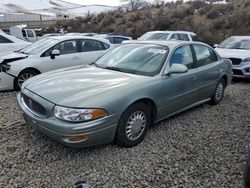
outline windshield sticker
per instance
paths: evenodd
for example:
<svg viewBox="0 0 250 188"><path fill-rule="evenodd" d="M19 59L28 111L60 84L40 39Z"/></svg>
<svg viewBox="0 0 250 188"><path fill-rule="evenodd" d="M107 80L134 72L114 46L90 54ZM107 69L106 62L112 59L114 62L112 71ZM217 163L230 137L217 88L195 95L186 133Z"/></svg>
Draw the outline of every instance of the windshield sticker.
<svg viewBox="0 0 250 188"><path fill-rule="evenodd" d="M160 49L149 49L148 52L158 54L165 54L166 52L166 50Z"/></svg>

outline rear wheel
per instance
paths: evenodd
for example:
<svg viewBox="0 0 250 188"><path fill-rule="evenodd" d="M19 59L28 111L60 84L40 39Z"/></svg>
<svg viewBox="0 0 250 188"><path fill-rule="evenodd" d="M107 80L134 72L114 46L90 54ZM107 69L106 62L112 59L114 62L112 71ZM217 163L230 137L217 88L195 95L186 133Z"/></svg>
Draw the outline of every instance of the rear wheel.
<svg viewBox="0 0 250 188"><path fill-rule="evenodd" d="M119 121L117 130L115 138L115 142L119 145L123 147L132 147L137 145L143 140L145 136L151 121L151 116L149 107L146 104L142 103L137 103L127 108L125 112L122 115Z"/></svg>
<svg viewBox="0 0 250 188"><path fill-rule="evenodd" d="M221 79L218 83L216 87L215 91L210 102L211 102L212 105L216 105L220 103L224 95L225 85L225 80L223 79Z"/></svg>
<svg viewBox="0 0 250 188"><path fill-rule="evenodd" d="M19 76L15 78L14 83L14 90L18 91L20 90L23 83L27 80L31 78L36 75L38 74L34 71L32 70L24 70L26 71L23 71L18 75Z"/></svg>

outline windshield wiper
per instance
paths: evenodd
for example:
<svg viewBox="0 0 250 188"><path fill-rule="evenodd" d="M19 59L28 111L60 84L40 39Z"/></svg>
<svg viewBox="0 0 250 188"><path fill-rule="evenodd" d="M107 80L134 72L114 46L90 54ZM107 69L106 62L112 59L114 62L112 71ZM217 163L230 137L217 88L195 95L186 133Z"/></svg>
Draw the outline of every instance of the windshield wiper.
<svg viewBox="0 0 250 188"><path fill-rule="evenodd" d="M102 68L110 70L118 71L123 72L122 69L118 68L119 67L108 66L106 67L102 67Z"/></svg>

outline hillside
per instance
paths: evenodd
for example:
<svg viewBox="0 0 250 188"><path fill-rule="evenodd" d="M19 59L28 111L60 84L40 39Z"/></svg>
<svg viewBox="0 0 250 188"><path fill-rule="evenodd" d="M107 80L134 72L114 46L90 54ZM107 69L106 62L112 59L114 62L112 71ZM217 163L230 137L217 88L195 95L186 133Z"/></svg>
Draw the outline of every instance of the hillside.
<svg viewBox="0 0 250 188"><path fill-rule="evenodd" d="M125 12L121 10L118 10L107 13L103 13L96 15L89 15L84 18L80 18L66 21L59 21L55 27L61 27L70 32L88 32L109 33L122 34L132 36L133 38L137 38L147 31L156 30L184 30L196 32L201 37L203 41L211 44L220 42L225 38L232 35L250 35L250 0L233 0L228 5L215 5L211 6L201 1L195 1L184 3L179 2L173 3L167 3L153 6L147 9L134 11L135 12ZM44 32L53 31L54 27L49 29Z"/></svg>
<svg viewBox="0 0 250 188"><path fill-rule="evenodd" d="M1 0L0 3L0 13L36 13L45 15L58 14L62 13L65 14L70 14L76 16L83 16L87 14L88 12L93 13L99 13L107 11L113 10L117 7L104 6L100 5L90 5L86 6L75 4L60 0Z"/></svg>

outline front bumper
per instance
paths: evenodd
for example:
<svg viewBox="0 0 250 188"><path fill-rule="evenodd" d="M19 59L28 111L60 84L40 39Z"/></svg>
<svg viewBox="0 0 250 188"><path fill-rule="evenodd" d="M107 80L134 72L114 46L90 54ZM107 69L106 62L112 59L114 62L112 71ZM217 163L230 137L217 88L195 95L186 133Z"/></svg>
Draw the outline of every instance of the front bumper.
<svg viewBox="0 0 250 188"><path fill-rule="evenodd" d="M233 77L243 78L250 79L250 63L242 63L239 65L233 65Z"/></svg>
<svg viewBox="0 0 250 188"><path fill-rule="evenodd" d="M0 72L0 91L13 90L14 88L14 77L5 73L6 72Z"/></svg>
<svg viewBox="0 0 250 188"><path fill-rule="evenodd" d="M89 147L93 146L112 142L115 136L118 119L114 116L110 116L96 120L82 123L73 123L67 122L60 120L53 116L49 117L40 117L32 113L22 102L20 92L17 97L19 107L25 120L28 125L31 125L37 128L44 133L53 139L65 145L72 147ZM73 141L68 138L73 136L86 136L88 140L80 141ZM45 100L42 97L41 100Z"/></svg>

